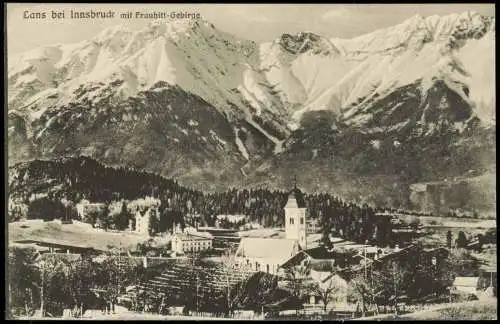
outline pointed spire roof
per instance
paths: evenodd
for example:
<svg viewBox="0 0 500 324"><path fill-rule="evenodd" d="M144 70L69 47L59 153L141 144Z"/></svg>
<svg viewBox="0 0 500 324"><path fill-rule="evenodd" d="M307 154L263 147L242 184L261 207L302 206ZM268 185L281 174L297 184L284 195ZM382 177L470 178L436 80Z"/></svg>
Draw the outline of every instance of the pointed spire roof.
<svg viewBox="0 0 500 324"><path fill-rule="evenodd" d="M299 188L298 190L297 184L296 175L294 178L294 188L290 191L288 195L288 199L287 203L285 207L288 208L306 208L306 206L304 196L304 195Z"/></svg>

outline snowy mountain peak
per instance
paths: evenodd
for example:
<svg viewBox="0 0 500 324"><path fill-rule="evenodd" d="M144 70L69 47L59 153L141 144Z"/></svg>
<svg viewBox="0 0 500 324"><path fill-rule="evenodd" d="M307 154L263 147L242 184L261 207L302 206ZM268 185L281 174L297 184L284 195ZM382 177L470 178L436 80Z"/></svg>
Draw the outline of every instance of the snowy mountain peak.
<svg viewBox="0 0 500 324"><path fill-rule="evenodd" d="M104 43L107 41L112 40L123 39L127 39L131 36L133 32L129 29L123 25L116 25L118 26L113 26L105 29L98 34L92 40L98 43Z"/></svg>
<svg viewBox="0 0 500 324"><path fill-rule="evenodd" d="M301 54L307 52L311 52L314 54L339 54L339 50L330 42L325 38L321 36L311 32L299 32L297 35L283 34L277 41L285 51L291 54Z"/></svg>
<svg viewBox="0 0 500 324"><path fill-rule="evenodd" d="M373 174L396 169L384 165L408 156L413 160L401 160L402 171L414 170L413 152L433 152L427 147L441 131L459 131L465 140L475 124L481 127L489 122L494 127L495 89L494 18L469 12L454 15L422 17L417 15L397 25L351 39L328 38L311 32L284 34L271 42L260 44L235 37L202 20L179 20L155 21L139 30L129 30L122 26L111 27L82 42L42 47L9 59L8 80L9 152L9 161L74 154L90 155L113 164L133 165L171 176L194 180L232 179L241 174L250 179L257 174L271 179L277 165L288 169L288 162L307 158L305 170L314 171L310 178L320 177L345 164L350 175L357 168ZM450 138L451 144L459 143L454 134ZM471 159L456 164L470 166ZM425 158L421 170L426 171ZM439 161L433 157L426 161Z"/></svg>
<svg viewBox="0 0 500 324"><path fill-rule="evenodd" d="M424 19L420 14L417 14L407 19L400 24L402 25L417 25L421 23Z"/></svg>
<svg viewBox="0 0 500 324"><path fill-rule="evenodd" d="M229 116L269 118L268 122L278 134L285 134L299 125L304 114L311 111L328 110L338 113L346 112L347 117L357 116L354 124L360 124L367 115L359 114L365 107L402 87L418 84L422 93L432 88L435 79L443 80L466 101L477 104L484 111L477 114L486 116L494 96L494 76L491 68L494 64L494 18L482 16L473 11L460 14L424 17L416 15L395 26L350 39L327 38L311 32L301 32L294 35L285 33L275 41L258 45L218 30L209 22L201 19L177 19L154 21L138 31L132 31L123 26L107 28L89 40L73 44L50 46L24 53L16 60L9 60L9 110L16 109L26 110L33 120L39 117L47 106L62 106L76 102L90 102L97 105L100 100L129 98L143 91L161 91L157 85L174 85L201 98ZM484 37L490 30L493 37Z"/></svg>
<svg viewBox="0 0 500 324"><path fill-rule="evenodd" d="M170 19L154 20L139 32L139 34L147 34L157 36L164 36L168 38L174 39L185 36L192 36L192 34L200 33L209 34L217 34L222 32L216 30L215 26L206 20L199 18L201 19Z"/></svg>
<svg viewBox="0 0 500 324"><path fill-rule="evenodd" d="M449 45L454 48L461 46L461 42L457 43L457 40L470 39L478 39L485 35L489 31L494 30L494 18L478 14L477 12L468 11L458 14L454 14L443 16L436 15L425 17L416 15L394 26L377 30L373 32L350 39L344 39L334 38L331 40L346 52L355 54L370 53L393 52L399 50L411 49L420 50L421 47L430 42L438 42L444 45Z"/></svg>

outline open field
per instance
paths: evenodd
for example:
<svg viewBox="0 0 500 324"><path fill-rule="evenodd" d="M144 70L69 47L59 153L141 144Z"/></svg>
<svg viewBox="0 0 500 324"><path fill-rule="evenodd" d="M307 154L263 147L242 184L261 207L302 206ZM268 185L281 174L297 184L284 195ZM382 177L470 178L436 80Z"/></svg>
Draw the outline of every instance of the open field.
<svg viewBox="0 0 500 324"><path fill-rule="evenodd" d="M472 229L487 229L496 227L496 220L473 220L469 219L465 220L455 219L441 219L443 220L438 220L433 224L425 225L425 222L423 227L436 228L451 228Z"/></svg>
<svg viewBox="0 0 500 324"><path fill-rule="evenodd" d="M28 220L25 221L9 223L8 230L8 236L9 242L13 242L21 240L56 240L62 244L81 246L82 245L101 250L113 248L134 249L138 243L148 240L149 237L131 232L107 232L93 228L88 224L76 221L72 224L62 224L56 221L46 222L39 220Z"/></svg>
<svg viewBox="0 0 500 324"><path fill-rule="evenodd" d="M403 315L399 320L405 321L412 320L497 320L497 299L490 299L488 300L472 301L454 305L440 309L428 311L424 311L416 313Z"/></svg>
<svg viewBox="0 0 500 324"><path fill-rule="evenodd" d="M416 240L420 242L426 247L446 246L446 237L448 230L452 232L452 241L453 243L458 236L459 231L463 231L466 235L468 237L474 236L478 234L484 234L486 231L486 229L470 228L451 228L424 228L423 235Z"/></svg>
<svg viewBox="0 0 500 324"><path fill-rule="evenodd" d="M406 222L410 222L413 220L418 219L424 227L448 227L468 229L474 228L483 229L493 228L496 227L496 219L483 219L459 217L435 216L423 216L403 215L401 214L396 217Z"/></svg>
<svg viewBox="0 0 500 324"><path fill-rule="evenodd" d="M473 301L449 304L435 305L435 307L430 307L430 309L402 315L397 318L390 314L360 318L358 320L397 320L401 321L422 320L497 320L497 298L488 298L488 299Z"/></svg>
<svg viewBox="0 0 500 324"><path fill-rule="evenodd" d="M454 242L457 237L459 232L463 231L467 237L472 237L480 234L484 235L490 229L496 229L496 220L490 220L467 218L450 218L426 216L427 217L418 217L418 218L423 226L423 231L424 235L416 240L423 242L422 243L427 247L446 246L446 235L449 230L452 234L452 241ZM400 218L405 221L411 221L411 217ZM417 217L413 217L414 220Z"/></svg>

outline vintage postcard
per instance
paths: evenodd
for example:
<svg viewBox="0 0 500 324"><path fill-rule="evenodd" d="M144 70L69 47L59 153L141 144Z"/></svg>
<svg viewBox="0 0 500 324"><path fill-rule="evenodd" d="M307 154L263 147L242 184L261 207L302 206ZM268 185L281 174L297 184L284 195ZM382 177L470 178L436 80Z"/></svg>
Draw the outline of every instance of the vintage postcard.
<svg viewBox="0 0 500 324"><path fill-rule="evenodd" d="M9 3L4 10L7 61L5 116L8 174L6 201L7 234L6 315L8 319L167 320L395 320L497 319L496 153L495 88L495 4L145 4Z"/></svg>

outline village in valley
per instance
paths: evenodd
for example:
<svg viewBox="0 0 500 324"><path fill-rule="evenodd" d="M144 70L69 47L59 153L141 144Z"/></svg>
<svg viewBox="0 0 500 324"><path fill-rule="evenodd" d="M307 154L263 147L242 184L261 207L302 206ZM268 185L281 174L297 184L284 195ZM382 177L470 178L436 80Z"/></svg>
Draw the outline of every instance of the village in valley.
<svg viewBox="0 0 500 324"><path fill-rule="evenodd" d="M22 320L310 320L331 321L358 320L405 320L497 320L497 250L495 4L333 4L267 5L247 4L36 4L10 2L5 8L6 100L4 104L7 163L5 198L6 319Z"/></svg>
<svg viewBox="0 0 500 324"><path fill-rule="evenodd" d="M43 209L32 204L27 212L31 219L16 218L9 225L9 273L13 316L25 318L48 317L109 319L132 318L172 318L311 319L390 318L426 312L430 314L476 303L488 307L496 303L496 229L493 222L479 221L476 228L458 231L452 227L431 225L423 217L413 216L401 210L379 210L326 200L334 211L318 210L313 196L302 191L295 179L289 191L282 193L279 226L265 226L243 214L213 214L211 225L196 211L191 200L187 200L186 206L176 211L171 208L162 208L162 202L174 207L173 199L155 197L154 191L142 198L104 203L82 199L76 204L69 203L53 209L59 217L32 220ZM355 223L348 223L347 212L356 210L361 215ZM11 213L18 216L23 213L19 204L13 203ZM20 272L38 282L33 286L18 276ZM425 240L440 231L441 241ZM50 210L48 202L43 208Z"/></svg>

